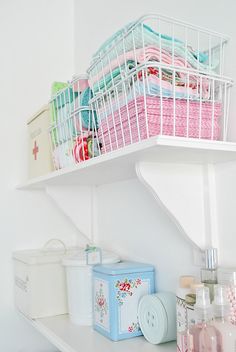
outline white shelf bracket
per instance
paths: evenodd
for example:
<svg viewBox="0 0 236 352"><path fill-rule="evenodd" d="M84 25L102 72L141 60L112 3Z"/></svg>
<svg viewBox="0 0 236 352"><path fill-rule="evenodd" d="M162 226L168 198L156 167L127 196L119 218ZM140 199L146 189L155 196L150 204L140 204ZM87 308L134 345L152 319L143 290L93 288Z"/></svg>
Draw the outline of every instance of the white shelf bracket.
<svg viewBox="0 0 236 352"><path fill-rule="evenodd" d="M216 196L215 173L214 165L210 164L193 164L140 162L136 164L136 171L138 178L149 190L171 219L175 222L181 233L197 247L203 249L207 246L217 246L217 211Z"/></svg>
<svg viewBox="0 0 236 352"><path fill-rule="evenodd" d="M85 243L93 243L94 239L94 214L93 216L94 207L93 203L94 199L94 192L93 187L89 186L63 186L47 186L45 189L46 193L63 213L72 224L74 225L78 232L78 236L83 239Z"/></svg>

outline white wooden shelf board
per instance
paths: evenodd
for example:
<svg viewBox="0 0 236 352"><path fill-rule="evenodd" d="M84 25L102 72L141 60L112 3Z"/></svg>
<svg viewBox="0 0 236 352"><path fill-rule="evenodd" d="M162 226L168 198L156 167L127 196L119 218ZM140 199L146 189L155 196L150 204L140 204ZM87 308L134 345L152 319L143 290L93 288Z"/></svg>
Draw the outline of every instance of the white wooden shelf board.
<svg viewBox="0 0 236 352"><path fill-rule="evenodd" d="M17 187L19 189L38 189L50 186L63 185L97 185L115 182L136 177L135 166L137 162L144 161L148 162L185 163L199 164L214 163L222 163L236 160L236 143L190 139L178 137L158 136L141 142L130 145L118 150L111 152L64 169L55 171L47 175L33 179Z"/></svg>
<svg viewBox="0 0 236 352"><path fill-rule="evenodd" d="M26 319L43 335L55 346L62 352L95 352L93 351L102 352L129 352L133 351L138 352L172 352L176 351L176 342L167 343L157 346L149 343L142 337L133 338L116 342L113 342L96 332L90 327L80 327L70 322L69 316L67 315L54 316L56 317L43 318L35 320Z"/></svg>

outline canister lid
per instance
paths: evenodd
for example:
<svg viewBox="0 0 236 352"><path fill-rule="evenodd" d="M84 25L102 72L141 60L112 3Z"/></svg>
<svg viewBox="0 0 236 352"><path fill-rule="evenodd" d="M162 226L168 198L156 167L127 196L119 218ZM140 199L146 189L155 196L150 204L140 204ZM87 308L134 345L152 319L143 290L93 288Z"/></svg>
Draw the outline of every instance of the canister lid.
<svg viewBox="0 0 236 352"><path fill-rule="evenodd" d="M154 267L152 265L141 263L128 261L124 261L119 263L113 264L98 265L94 266L93 271L96 272L105 274L110 275L126 274L137 273L154 271Z"/></svg>
<svg viewBox="0 0 236 352"><path fill-rule="evenodd" d="M176 304L175 295L170 292L163 292L156 294L143 296L140 301L138 309L138 317L141 330L144 336L149 342L153 344L157 344L175 340L176 338Z"/></svg>
<svg viewBox="0 0 236 352"><path fill-rule="evenodd" d="M55 263L60 263L64 257L69 256L71 256L78 252L79 248L77 247L71 247L64 250L65 249L52 248L28 250L23 250L17 251L13 253L13 259L24 263L30 265L44 264Z"/></svg>
<svg viewBox="0 0 236 352"><path fill-rule="evenodd" d="M218 264L218 253L217 248L210 248L212 247L205 249L205 268L213 270L217 268Z"/></svg>
<svg viewBox="0 0 236 352"><path fill-rule="evenodd" d="M184 276L180 276L179 281L179 287L182 288L190 288L191 286L195 281L195 277L193 276L186 275Z"/></svg>
<svg viewBox="0 0 236 352"><path fill-rule="evenodd" d="M32 115L30 119L28 119L27 123L28 125L42 114L46 111L49 111L49 105L47 104L43 106L42 106L40 110L38 110L33 116Z"/></svg>
<svg viewBox="0 0 236 352"><path fill-rule="evenodd" d="M77 253L70 257L66 257L63 261L63 265L66 266L85 266L87 265L87 261L86 252L84 249L80 249L80 250L76 252ZM116 263L120 261L120 260L119 256L111 252L103 250L101 250L101 257L102 263ZM90 264L96 264L98 263L97 256L94 256L90 262Z"/></svg>
<svg viewBox="0 0 236 352"><path fill-rule="evenodd" d="M193 283L195 284L191 284L190 289L191 289L191 293L194 293L195 294L197 289L200 288L204 287L204 284L202 283Z"/></svg>

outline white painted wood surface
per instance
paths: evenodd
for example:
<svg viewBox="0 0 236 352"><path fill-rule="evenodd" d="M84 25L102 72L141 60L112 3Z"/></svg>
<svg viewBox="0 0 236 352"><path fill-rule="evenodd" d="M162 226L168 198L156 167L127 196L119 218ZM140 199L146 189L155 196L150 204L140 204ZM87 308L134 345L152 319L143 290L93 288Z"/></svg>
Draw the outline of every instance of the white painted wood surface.
<svg viewBox="0 0 236 352"><path fill-rule="evenodd" d="M133 351L138 352L176 352L176 343L174 342L164 344L159 346L150 344L142 337L134 338L115 342L111 341L93 330L91 327L80 327L71 323L67 314L66 315L52 317L33 320L26 319L54 345L62 352L95 352L93 351L102 352L129 352Z"/></svg>
<svg viewBox="0 0 236 352"><path fill-rule="evenodd" d="M217 237L218 233L218 225L217 204L216 200L217 188L215 184L215 169L213 164L171 163L155 163L139 162L136 167L137 175L139 179L151 192L156 200L162 207L186 238L188 237L197 247L203 249L209 246L217 247L218 243Z"/></svg>
<svg viewBox="0 0 236 352"><path fill-rule="evenodd" d="M141 161L150 162L172 163L211 164L219 163L236 160L236 143L232 143L182 138L178 137L158 136L126 147L104 155L88 160L77 165L53 172L48 175L43 176L30 180L25 183L18 186L17 189L36 189L44 188L48 186L65 185L98 185L110 183L137 177L136 176L135 167L136 163Z"/></svg>
<svg viewBox="0 0 236 352"><path fill-rule="evenodd" d="M142 162L137 165L137 173L141 182L149 189L158 203L159 203L186 238L190 238L192 242L202 249L206 245L207 230L205 224L204 188L203 165L199 164L174 164L148 163Z"/></svg>
<svg viewBox="0 0 236 352"><path fill-rule="evenodd" d="M188 237L198 248L203 249L207 246L218 246L218 229L219 215L217 211L217 188L215 182L215 165L236 161L236 143L190 139L176 137L158 136L149 139L81 163L29 181L17 188L26 190L35 189L45 189L47 193L56 203L59 208L63 211L76 227L86 242L92 242L97 232L99 238L99 231L96 227L95 215L96 211L95 201L96 197L96 186L137 178L149 189L155 198L175 223L186 238Z"/></svg>

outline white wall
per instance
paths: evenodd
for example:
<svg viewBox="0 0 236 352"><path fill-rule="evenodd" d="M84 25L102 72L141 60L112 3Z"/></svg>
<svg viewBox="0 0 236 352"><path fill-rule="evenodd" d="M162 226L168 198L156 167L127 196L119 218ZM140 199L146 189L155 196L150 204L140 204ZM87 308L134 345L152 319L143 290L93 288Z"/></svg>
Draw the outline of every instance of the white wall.
<svg viewBox="0 0 236 352"><path fill-rule="evenodd" d="M216 182L218 191L217 196L217 201L218 209L217 209L219 220L219 228L218 245L220 249L221 265L231 267L236 267L236 258L235 254L236 242L236 219L235 215L236 205L236 162L231 162L233 163L218 165L217 168L217 173Z"/></svg>
<svg viewBox="0 0 236 352"><path fill-rule="evenodd" d="M130 180L109 185L99 186L97 194L97 211L98 242L101 246L116 252L123 258L154 264L156 269L157 289L175 291L178 283L178 277L181 275L199 275L199 267L194 267L192 258L193 253L191 244L181 235L175 225L171 223L168 217L164 211L157 203L147 189L136 180Z"/></svg>
<svg viewBox="0 0 236 352"><path fill-rule="evenodd" d="M73 22L73 0L67 0L20 0L0 0L0 41L1 45L0 66L1 83L0 88L0 117L1 121L0 136L1 143L0 154L1 165L0 180L0 234L1 238L0 255L0 275L1 279L0 302L0 351L9 352L32 352L55 351L55 349L20 317L15 313L13 301L13 278L11 254L13 250L24 248L40 248L48 238L57 237L63 239L68 245L75 242L75 230L47 198L45 194L38 192L15 191L15 185L27 178L27 134L26 121L40 106L48 101L52 80L68 80L74 71L73 45L74 41Z"/></svg>

